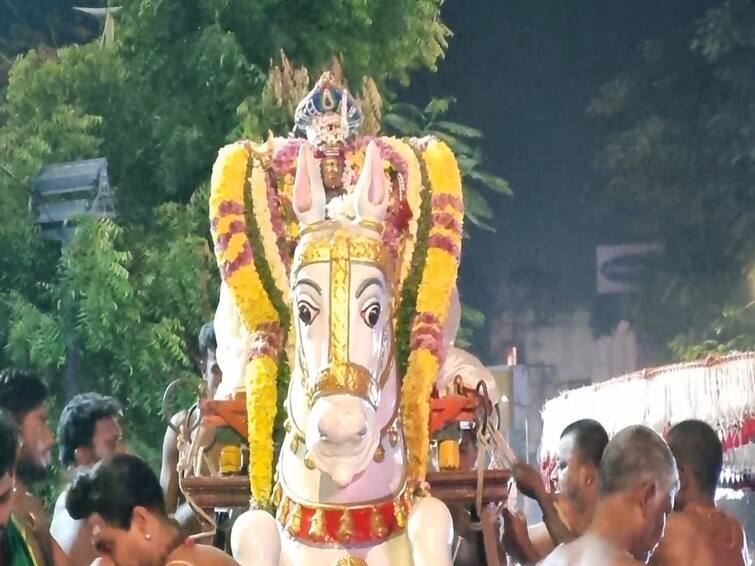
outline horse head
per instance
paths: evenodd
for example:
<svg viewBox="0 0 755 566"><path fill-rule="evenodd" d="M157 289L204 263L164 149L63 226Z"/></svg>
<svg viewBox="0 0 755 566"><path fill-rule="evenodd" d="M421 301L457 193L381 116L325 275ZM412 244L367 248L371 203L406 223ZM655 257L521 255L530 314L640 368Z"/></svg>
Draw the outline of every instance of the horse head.
<svg viewBox="0 0 755 566"><path fill-rule="evenodd" d="M331 477L339 487L348 485L371 461L380 441L381 427L376 418L383 387L393 371L393 348L391 268L381 234L381 228L387 206L388 194L378 147L373 144L368 148L363 173L354 190L355 218L326 218L324 191L315 160L308 145L304 144L300 150L299 161L294 187L293 206L302 226L302 236L295 250L291 281L291 300L296 339L296 375L301 377L307 408L303 431L307 449L316 467Z"/></svg>

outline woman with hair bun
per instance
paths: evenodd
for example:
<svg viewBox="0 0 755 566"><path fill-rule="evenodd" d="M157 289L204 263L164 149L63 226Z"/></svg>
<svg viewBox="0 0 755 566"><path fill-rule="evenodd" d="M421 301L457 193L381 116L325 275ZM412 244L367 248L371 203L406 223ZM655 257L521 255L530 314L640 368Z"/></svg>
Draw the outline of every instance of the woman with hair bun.
<svg viewBox="0 0 755 566"><path fill-rule="evenodd" d="M233 566L237 563L230 557L214 547L189 543L181 534L177 526L169 517L166 511L162 491L155 475L145 462L132 455L119 455L108 461L101 462L89 471L78 476L74 481L67 496L66 507L72 518L86 520L92 532L93 542L100 558L99 564L113 564L117 566Z"/></svg>

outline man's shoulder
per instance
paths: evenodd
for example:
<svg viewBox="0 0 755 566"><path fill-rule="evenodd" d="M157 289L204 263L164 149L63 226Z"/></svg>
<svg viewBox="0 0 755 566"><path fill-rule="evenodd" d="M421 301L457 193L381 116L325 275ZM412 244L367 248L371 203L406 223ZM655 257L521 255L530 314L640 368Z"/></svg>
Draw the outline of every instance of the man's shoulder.
<svg viewBox="0 0 755 566"><path fill-rule="evenodd" d="M701 551L699 542L706 539L704 535L704 527L700 522L699 517L688 511L676 511L668 516L664 535L650 561L651 566L659 566L670 564L686 564L690 557Z"/></svg>
<svg viewBox="0 0 755 566"><path fill-rule="evenodd" d="M237 564L233 558L219 549L208 545L197 545L190 551L193 555L193 559L196 559L198 564L205 566L233 566ZM177 557L172 561L167 562L168 566L173 562L177 564L184 564L187 562L191 562L192 558L182 555Z"/></svg>
<svg viewBox="0 0 755 566"><path fill-rule="evenodd" d="M188 409L183 409L173 414L169 422L174 426L178 428L180 425L184 424L184 422L188 413Z"/></svg>
<svg viewBox="0 0 755 566"><path fill-rule="evenodd" d="M623 556L615 558L611 563L611 566L644 566L644 564L628 556Z"/></svg>
<svg viewBox="0 0 755 566"><path fill-rule="evenodd" d="M681 511L672 513L667 520L666 535L683 540L694 540L702 534L707 534L715 537L724 532L738 536L742 536L743 528L735 517L717 508L714 513L705 516L690 510Z"/></svg>
<svg viewBox="0 0 755 566"><path fill-rule="evenodd" d="M667 517L665 534L667 535L671 534L679 536L686 536L693 535L699 528L699 517L687 511L675 511Z"/></svg>

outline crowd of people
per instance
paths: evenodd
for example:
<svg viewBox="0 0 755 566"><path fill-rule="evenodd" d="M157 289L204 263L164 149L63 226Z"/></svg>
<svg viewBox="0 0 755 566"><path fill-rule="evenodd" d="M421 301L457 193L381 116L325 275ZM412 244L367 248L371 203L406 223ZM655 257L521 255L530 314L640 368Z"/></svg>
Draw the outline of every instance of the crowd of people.
<svg viewBox="0 0 755 566"><path fill-rule="evenodd" d="M181 506L174 489L176 469L175 462L171 473L163 473L162 484L146 462L127 452L124 438L121 406L114 398L96 393L86 393L74 396L61 411L56 435L52 432L48 417L48 390L42 379L30 372L7 369L0 372L0 565L19 566L192 566L230 566L236 564L230 556L214 547L194 543L177 519L189 515ZM68 481L58 496L51 520L41 501L31 490L48 479L56 441L59 461ZM210 325L202 330L200 341L205 377L210 385L220 377L214 358L215 338ZM176 450L176 439L166 434L166 451Z"/></svg>
<svg viewBox="0 0 755 566"><path fill-rule="evenodd" d="M0 372L0 565L22 566L79 565L151 566L234 565L233 559L216 548L193 543L186 535L198 528L190 508L181 500L177 485L178 433L193 411L177 412L165 435L160 479L143 460L126 452L121 407L115 399L94 392L74 396L62 411L55 436L48 423L47 388L38 375L10 369ZM735 519L716 508L715 493L722 466L722 446L714 429L700 421L683 421L670 429L666 440L645 426L630 426L610 438L599 422L585 419L571 424L562 432L556 464L547 487L538 469L516 462L513 472L519 490L539 504L544 523L528 527L529 553L524 553L508 540L507 550L522 563L549 566L625 566L643 564L654 566L749 566L744 532ZM56 499L51 521L31 487L47 479L57 438L58 459L69 481ZM215 359L216 342L211 323L200 331L202 370L210 395L222 378Z"/></svg>
<svg viewBox="0 0 755 566"><path fill-rule="evenodd" d="M517 463L513 470L518 488L527 496L536 500L542 511L544 523L530 527L529 534L535 555L521 561L549 566L627 566L645 564L653 566L747 566L751 565L743 529L737 520L716 507L715 494L721 473L723 458L722 446L717 434L707 423L694 420L683 421L670 428L666 440L649 428L639 425L623 429L611 438L598 422L585 419L571 424L562 432L555 469L550 477L554 493L548 491L539 471L523 463ZM519 548L510 548L515 555L521 552Z"/></svg>

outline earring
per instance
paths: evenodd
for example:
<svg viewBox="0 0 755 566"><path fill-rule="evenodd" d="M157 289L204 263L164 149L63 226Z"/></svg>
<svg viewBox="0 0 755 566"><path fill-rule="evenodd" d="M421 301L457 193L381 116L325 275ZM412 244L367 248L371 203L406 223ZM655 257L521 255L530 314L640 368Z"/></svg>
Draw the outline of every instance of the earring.
<svg viewBox="0 0 755 566"><path fill-rule="evenodd" d="M152 539L151 534L147 533L144 536L145 540L150 541Z"/></svg>

